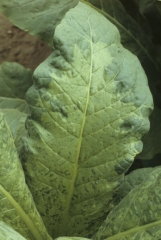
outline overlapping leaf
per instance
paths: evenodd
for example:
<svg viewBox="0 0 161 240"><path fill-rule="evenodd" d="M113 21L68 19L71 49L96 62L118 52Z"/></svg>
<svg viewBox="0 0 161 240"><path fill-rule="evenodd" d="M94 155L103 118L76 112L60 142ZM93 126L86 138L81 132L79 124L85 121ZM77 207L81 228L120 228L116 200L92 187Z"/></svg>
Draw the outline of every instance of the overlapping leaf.
<svg viewBox="0 0 161 240"><path fill-rule="evenodd" d="M17 232L15 231L6 224L4 222L0 222L0 239L3 240L27 240Z"/></svg>
<svg viewBox="0 0 161 240"><path fill-rule="evenodd" d="M30 105L31 119L27 119L26 125L29 132L30 138L24 140L25 147L24 152L24 166L26 173L27 182L31 190L38 209L52 237L65 236L86 236L96 230L113 206L113 193L122 180L124 172L128 169L134 157L142 148L141 137L149 130L149 123L148 116L152 108L152 99L145 74L137 58L121 46L118 29L99 13L85 4L80 3L77 7L69 11L55 31L54 44L55 52L37 68L34 74L34 84L27 94L27 101Z"/></svg>
<svg viewBox="0 0 161 240"><path fill-rule="evenodd" d="M0 167L1 171L0 178L0 207L1 211L0 216L0 221L4 222L24 236L27 240L51 240L44 226L41 218L35 206L33 199L29 190L26 184L23 170L17 154L13 139L9 129L4 119L4 115L0 114L0 150Z"/></svg>
<svg viewBox="0 0 161 240"><path fill-rule="evenodd" d="M0 11L13 22L13 24L24 30L29 32L31 34L37 36L46 42L51 46L52 46L52 37L53 39L54 30L56 26L62 19L67 11L78 4L79 0L61 0L57 1L49 0L38 0L34 1L22 0L21 1L17 0L12 1L8 0L1 0L0 3Z"/></svg>
<svg viewBox="0 0 161 240"><path fill-rule="evenodd" d="M27 135L27 133L25 127L25 122L27 114L29 114L29 109L27 104L24 98L27 90L32 84L32 74L31 70L25 68L19 64L15 63L3 62L0 66L0 112L4 113L8 124L12 133L18 151L20 150L22 145L21 138L22 134L23 136Z"/></svg>
<svg viewBox="0 0 161 240"><path fill-rule="evenodd" d="M108 216L100 228L96 235L91 238L94 240L118 240L116 239L123 240L144 240L142 239L151 240L155 239L159 240L161 235L161 195L160 191L161 181L161 169L159 168L151 173L142 184L134 188L114 209Z"/></svg>
<svg viewBox="0 0 161 240"><path fill-rule="evenodd" d="M148 177L151 172L155 170L155 168L149 167L147 168L145 168L137 169L133 171L127 175L126 174L125 179L121 184L117 193L117 198L116 200L118 204L133 188L139 185Z"/></svg>

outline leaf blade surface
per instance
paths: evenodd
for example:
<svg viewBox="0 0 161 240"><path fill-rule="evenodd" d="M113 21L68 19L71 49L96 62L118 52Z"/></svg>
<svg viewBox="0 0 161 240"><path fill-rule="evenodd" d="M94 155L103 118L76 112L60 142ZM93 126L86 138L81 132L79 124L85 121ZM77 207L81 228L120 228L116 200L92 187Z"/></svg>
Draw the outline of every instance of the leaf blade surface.
<svg viewBox="0 0 161 240"><path fill-rule="evenodd" d="M133 240L137 238L138 240L145 239L150 240L155 239L159 240L161 232L161 227L160 229L161 221L160 213L161 211L160 207L161 197L159 191L161 182L160 179L161 169L160 168L153 170L142 184L136 187L118 204L108 216L107 218L96 234L92 239L97 240L97 239L102 240L102 239L107 240L115 240L119 238L121 240Z"/></svg>
<svg viewBox="0 0 161 240"><path fill-rule="evenodd" d="M13 139L11 133L3 115L1 113L0 118L0 144L1 148L0 155L0 165L1 169L0 184L0 205L1 209L0 220L5 222L11 227L16 230L21 234L27 239L32 240L30 239L36 240L34 239L40 240L51 239L47 233L40 216L34 204L33 199L25 182L24 173L14 145Z"/></svg>
<svg viewBox="0 0 161 240"><path fill-rule="evenodd" d="M142 149L141 137L149 128L148 116L152 108L152 100L145 75L137 58L122 47L118 30L108 21L96 11L85 4L80 3L75 9L70 10L55 31L54 42L54 52L48 59L37 68L33 76L35 84L30 88L27 94L27 101L30 106L31 118L27 119L26 125L29 132L30 138L24 140L25 145L24 154L24 167L26 171L27 182L32 192L37 206L52 237L65 236L86 236L99 226L102 221L113 206L112 201L114 191L122 180L124 173L133 161L134 156ZM144 94L140 95L140 89L144 89Z"/></svg>

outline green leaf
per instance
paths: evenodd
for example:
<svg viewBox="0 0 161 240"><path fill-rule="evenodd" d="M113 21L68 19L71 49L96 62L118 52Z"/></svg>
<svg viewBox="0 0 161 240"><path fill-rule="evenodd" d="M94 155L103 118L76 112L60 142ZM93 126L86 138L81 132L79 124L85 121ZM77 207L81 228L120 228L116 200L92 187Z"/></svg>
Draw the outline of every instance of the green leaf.
<svg viewBox="0 0 161 240"><path fill-rule="evenodd" d="M12 63L8 62L3 62L0 66L0 97L6 97L13 98L24 99L27 91L32 84L32 71L29 69L24 68L23 66L15 62Z"/></svg>
<svg viewBox="0 0 161 240"><path fill-rule="evenodd" d="M67 11L71 8L76 6L78 4L79 0L62 0L56 1L50 0L46 1L40 0L35 1L21 0L22 1L16 0L12 1L8 0L1 0L0 3L0 10L13 24L22 29L29 32L29 33L38 37L46 42L51 46L55 28L60 22L64 16Z"/></svg>
<svg viewBox="0 0 161 240"><path fill-rule="evenodd" d="M91 238L94 240L137 240L141 240L145 239L147 240L160 239L161 233L161 194L160 190L161 186L161 169L159 168L151 172L142 184L134 188L110 213L102 225L97 233Z"/></svg>
<svg viewBox="0 0 161 240"><path fill-rule="evenodd" d="M27 93L27 101L30 105L31 117L26 123L31 138L24 140L25 147L23 159L27 182L32 192L37 207L49 232L53 238L60 236L87 236L99 227L101 223L113 206L113 195L123 178L124 174L132 163L135 155L142 150L141 137L148 131L149 127L148 117L153 107L152 99L145 74L137 58L120 45L120 36L117 28L99 13L85 4L80 3L77 7L69 11L55 31L54 42L55 51L34 72L34 84Z"/></svg>
<svg viewBox="0 0 161 240"><path fill-rule="evenodd" d="M150 131L144 136L142 140L143 142L143 149L141 153L139 154L138 154L137 158L142 159L152 159L157 153L161 153L161 110L155 107L154 110L150 116Z"/></svg>
<svg viewBox="0 0 161 240"><path fill-rule="evenodd" d="M1 148L0 155L0 170L1 168L0 177L0 210L1 208L0 221L7 223L11 227L17 231L27 239L30 240L48 240L52 239L48 235L41 218L36 208L31 194L25 182L24 173L15 148L13 139L11 133L5 120L4 115L0 114L0 144Z"/></svg>
<svg viewBox="0 0 161 240"><path fill-rule="evenodd" d="M25 238L23 237L17 232L11 228L6 224L0 221L0 239L3 240L25 240Z"/></svg>

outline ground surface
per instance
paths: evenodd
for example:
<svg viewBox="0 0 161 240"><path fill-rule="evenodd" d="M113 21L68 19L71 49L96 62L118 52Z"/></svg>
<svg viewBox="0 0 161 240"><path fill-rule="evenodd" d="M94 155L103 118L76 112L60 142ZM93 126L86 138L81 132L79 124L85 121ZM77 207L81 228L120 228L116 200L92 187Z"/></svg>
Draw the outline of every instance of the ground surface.
<svg viewBox="0 0 161 240"><path fill-rule="evenodd" d="M30 68L33 70L44 60L45 60L50 53L51 53L51 49L43 42L35 37L30 35L26 32L23 31L19 29L9 22L9 20L1 14L0 15L0 64L4 61L14 62L14 61L19 63L28 68Z"/></svg>

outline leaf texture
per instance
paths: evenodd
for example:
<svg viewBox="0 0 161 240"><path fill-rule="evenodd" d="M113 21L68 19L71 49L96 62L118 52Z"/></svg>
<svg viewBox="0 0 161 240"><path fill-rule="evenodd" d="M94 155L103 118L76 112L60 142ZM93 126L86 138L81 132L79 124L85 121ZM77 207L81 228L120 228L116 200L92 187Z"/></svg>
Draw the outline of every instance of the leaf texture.
<svg viewBox="0 0 161 240"><path fill-rule="evenodd" d="M135 20L128 15L125 9L119 0L81 0L82 2L86 2L100 12L110 21L117 27L120 33L121 37L121 42L123 46L134 54L139 58L148 78L150 89L153 95L154 101L156 106L161 106L161 102L160 93L158 93L157 88L158 82L160 82L160 62L155 60L154 48L152 43L144 32L144 30L139 26Z"/></svg>
<svg viewBox="0 0 161 240"><path fill-rule="evenodd" d="M51 46L52 46L52 41L55 28L60 21L61 21L65 14L70 8L74 7L78 4L79 0L66 0L64 3L64 0L58 0L60 1L54 0L34 0L36 1L20 0L22 1L16 0L12 1L8 0L1 0L0 3L0 11L7 17L8 17L13 24L22 29L29 32L32 35L34 35L38 37L46 42Z"/></svg>
<svg viewBox="0 0 161 240"><path fill-rule="evenodd" d="M38 67L34 73L34 84L27 93L27 101L30 106L31 116L26 122L30 137L29 139L24 139L25 146L23 159L27 182L33 195L37 207L49 232L53 238L61 236L86 236L98 228L113 206L113 194L123 178L124 173L132 163L135 155L143 149L140 139L149 129L149 122L148 117L153 105L145 74L137 58L121 46L119 33L115 26L99 13L85 4L79 3L79 5L67 13L61 24L57 26L54 38L54 51L49 58Z"/></svg>
<svg viewBox="0 0 161 240"><path fill-rule="evenodd" d="M160 192L161 180L161 169L159 168L151 173L142 184L132 190L114 209L108 216L100 228L96 235L91 238L94 240L139 240L144 240L142 239L151 240L159 240L161 235L161 196Z"/></svg>
<svg viewBox="0 0 161 240"><path fill-rule="evenodd" d="M0 178L0 207L1 211L0 216L0 221L7 223L11 227L17 231L28 240L49 240L51 239L47 233L45 227L39 214L36 208L31 194L26 184L23 170L20 162L17 155L16 148L15 148L12 136L4 118L4 115L0 114L0 147L1 145L0 152L0 167L1 171Z"/></svg>
<svg viewBox="0 0 161 240"><path fill-rule="evenodd" d="M131 172L127 175L126 174L125 179L121 184L117 193L117 204L130 192L133 188L141 184L147 177L148 179L149 174L151 174L157 167L156 168L148 167L149 168L145 168L137 169Z"/></svg>
<svg viewBox="0 0 161 240"><path fill-rule="evenodd" d="M3 240L27 240L17 232L15 231L6 224L2 222L0 222L0 239Z"/></svg>

